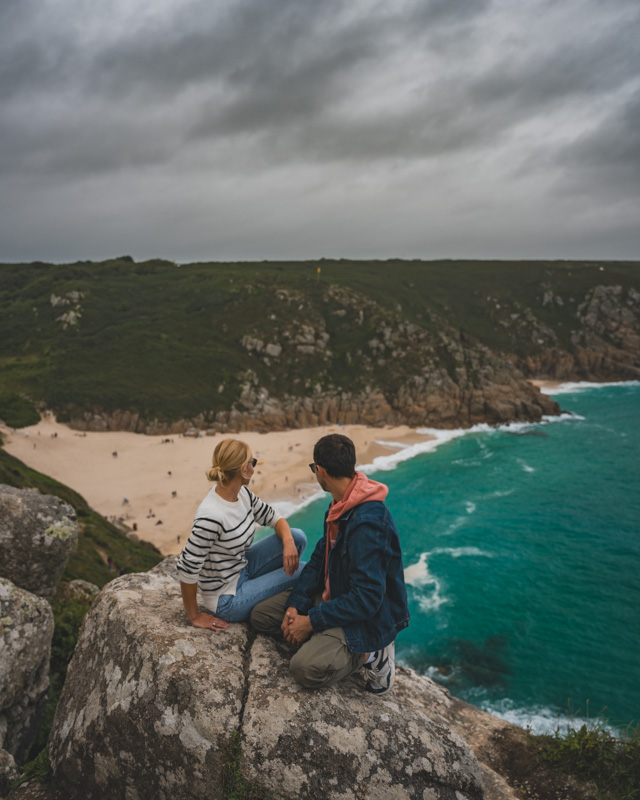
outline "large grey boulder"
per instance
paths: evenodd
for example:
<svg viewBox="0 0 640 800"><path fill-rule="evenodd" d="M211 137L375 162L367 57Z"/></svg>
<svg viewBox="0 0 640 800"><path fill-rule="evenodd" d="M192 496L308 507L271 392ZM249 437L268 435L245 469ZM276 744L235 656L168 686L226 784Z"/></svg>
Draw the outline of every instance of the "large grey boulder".
<svg viewBox="0 0 640 800"><path fill-rule="evenodd" d="M233 757L243 777L282 798L336 800L410 800L473 800L484 797L480 767L470 747L448 722L416 704L404 703L401 690L379 699L364 693L361 675L321 692L302 690L288 674L287 654L267 638L250 636L246 625L232 625L224 634L189 627L182 606L172 557L147 574L122 576L105 586L86 617L58 707L49 743L55 785L65 787L69 797L96 800L157 798L161 800L215 800L222 797L221 776Z"/></svg>
<svg viewBox="0 0 640 800"><path fill-rule="evenodd" d="M77 523L74 509L58 497L40 494L32 490L22 490L0 484L0 576L8 579L18 586L42 597L53 597L69 557L75 550L77 543Z"/></svg>
<svg viewBox="0 0 640 800"><path fill-rule="evenodd" d="M176 576L167 574L167 561L149 573L123 576L107 584L87 614L67 675L50 738L50 755L56 780L67 788L68 796L85 800L142 800L150 796L158 800L188 798L221 799L220 776L234 731L240 727L245 681L244 671L247 636L246 626L235 626L225 635L190 627L183 610ZM175 571L175 559L169 561Z"/></svg>
<svg viewBox="0 0 640 800"><path fill-rule="evenodd" d="M365 693L362 675L357 675L331 689L313 692L301 689L291 679L282 661L287 649L264 637L258 637L252 646L248 672L248 690L241 736L242 770L250 780L286 797L314 800L407 800L414 798L429 800L459 800L484 797L480 769L473 752L458 734L442 719L435 719L424 710L401 701L396 691L380 698Z"/></svg>
<svg viewBox="0 0 640 800"><path fill-rule="evenodd" d="M48 677L51 645L54 623L52 611L47 601L16 586L8 580L0 578L0 747L9 752L19 762L23 760L39 725L49 683Z"/></svg>

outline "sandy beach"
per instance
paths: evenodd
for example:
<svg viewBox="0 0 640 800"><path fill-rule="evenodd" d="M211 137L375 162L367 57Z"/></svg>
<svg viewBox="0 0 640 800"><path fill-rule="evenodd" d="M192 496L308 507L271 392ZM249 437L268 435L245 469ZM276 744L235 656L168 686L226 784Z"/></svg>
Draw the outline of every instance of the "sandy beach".
<svg viewBox="0 0 640 800"><path fill-rule="evenodd" d="M165 554L178 554L189 534L194 512L211 485L205 477L215 445L227 435L188 437L177 435L151 436L122 432L78 432L56 421L53 415L47 414L38 425L16 430L1 428L5 449L30 467L46 474L79 492L95 510L105 516L120 519L132 530L135 523L140 538L150 541ZM246 432L236 435L249 444L258 463L250 489L269 503L276 503L283 514L289 513L292 508L320 491L308 467L316 439L328 433L340 431L355 442L359 465L371 464L375 458L432 438L405 426L372 429L362 425L320 427L263 434Z"/></svg>

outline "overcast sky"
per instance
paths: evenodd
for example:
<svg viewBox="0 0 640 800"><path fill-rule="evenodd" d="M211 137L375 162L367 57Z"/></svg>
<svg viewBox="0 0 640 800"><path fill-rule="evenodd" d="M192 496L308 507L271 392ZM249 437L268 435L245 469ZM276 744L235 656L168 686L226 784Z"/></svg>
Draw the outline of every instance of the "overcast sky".
<svg viewBox="0 0 640 800"><path fill-rule="evenodd" d="M636 0L349 0L104 0L0 0L0 261L100 259L128 254L139 260L156 256L180 261L339 257L358 258L549 258L640 259L640 2Z"/></svg>

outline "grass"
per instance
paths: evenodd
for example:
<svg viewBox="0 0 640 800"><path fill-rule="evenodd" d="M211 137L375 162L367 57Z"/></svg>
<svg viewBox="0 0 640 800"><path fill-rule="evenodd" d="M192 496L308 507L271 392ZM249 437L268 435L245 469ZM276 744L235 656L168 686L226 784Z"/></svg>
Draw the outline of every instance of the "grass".
<svg viewBox="0 0 640 800"><path fill-rule="evenodd" d="M247 781L241 773L239 765L241 752L239 731L234 731L225 754L225 761L221 776L223 796L223 800L277 800L276 796L257 784Z"/></svg>
<svg viewBox="0 0 640 800"><path fill-rule="evenodd" d="M188 264L178 267L161 259L137 264L125 257L100 263L0 265L0 381L6 394L42 401L63 420L91 408L136 411L146 419L172 420L229 409L240 398L241 386L250 372L274 397L305 396L319 383L324 390L362 391L373 381L391 394L410 377L428 365L423 344L400 331L408 323L435 349L434 360L444 370L455 371L456 362L440 335L462 332L495 350L522 358L547 352L549 343L539 344L523 311L531 310L536 320L554 330L560 347L571 350L570 331L577 327L576 308L596 284L620 285L625 293L639 285L639 263L418 261L359 262L347 261ZM329 332L332 360L299 351L293 339L306 326ZM368 344L386 328L400 333L400 357L387 351L383 366ZM265 363L264 353L248 352L241 342L244 335L283 346L282 356ZM64 327L61 315L78 306L81 315L76 325ZM547 290L563 301L542 303Z"/></svg>
<svg viewBox="0 0 640 800"><path fill-rule="evenodd" d="M597 719L576 729L556 730L553 734L533 736L534 745L541 759L563 773L569 773L582 782L587 782L594 787L598 800L640 800L640 727L629 728L621 736L613 733L605 719Z"/></svg>

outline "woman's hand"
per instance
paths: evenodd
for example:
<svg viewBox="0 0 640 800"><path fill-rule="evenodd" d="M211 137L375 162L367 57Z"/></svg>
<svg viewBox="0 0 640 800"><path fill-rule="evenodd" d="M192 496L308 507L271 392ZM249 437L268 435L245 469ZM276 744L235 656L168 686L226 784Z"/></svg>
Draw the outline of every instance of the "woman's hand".
<svg viewBox="0 0 640 800"><path fill-rule="evenodd" d="M210 614L206 613L199 613L189 621L195 627L208 629L216 631L216 632L228 628L229 623Z"/></svg>
<svg viewBox="0 0 640 800"><path fill-rule="evenodd" d="M283 543L283 565L285 573L289 576L293 575L298 568L299 562L299 556L292 537L284 542Z"/></svg>

